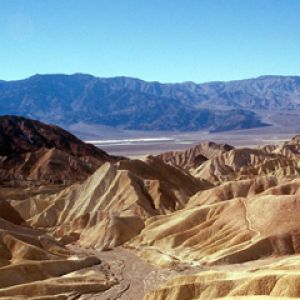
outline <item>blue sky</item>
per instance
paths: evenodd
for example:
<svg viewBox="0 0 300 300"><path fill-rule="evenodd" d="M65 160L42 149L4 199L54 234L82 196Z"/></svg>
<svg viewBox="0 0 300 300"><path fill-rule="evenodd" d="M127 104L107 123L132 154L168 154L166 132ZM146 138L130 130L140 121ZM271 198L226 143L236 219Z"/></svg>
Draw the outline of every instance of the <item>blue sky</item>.
<svg viewBox="0 0 300 300"><path fill-rule="evenodd" d="M198 82L221 80L243 79L263 75L300 75L300 0L17 0L0 0L0 79L8 80L24 78L37 73L87 73L102 77L121 76L130 76L152 81L171 82L193 81Z"/></svg>

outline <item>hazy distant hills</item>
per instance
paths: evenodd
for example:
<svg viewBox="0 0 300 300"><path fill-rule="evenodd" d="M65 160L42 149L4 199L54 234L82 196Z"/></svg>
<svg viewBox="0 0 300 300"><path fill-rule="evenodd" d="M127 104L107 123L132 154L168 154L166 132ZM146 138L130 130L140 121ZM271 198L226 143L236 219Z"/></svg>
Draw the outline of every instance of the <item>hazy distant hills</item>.
<svg viewBox="0 0 300 300"><path fill-rule="evenodd" d="M76 74L72 75L36 75L24 80L14 81L0 81L0 114L17 114L64 126L79 122L94 124L101 124L124 129L147 130L180 130L184 131L206 129L213 131L217 131L265 126L264 115L276 111L291 111L300 109L300 77L285 76L265 76L254 79L226 82L215 82L200 84L189 82L174 84L163 84L156 82L147 82L137 79L124 77L108 78L99 78L89 75Z"/></svg>

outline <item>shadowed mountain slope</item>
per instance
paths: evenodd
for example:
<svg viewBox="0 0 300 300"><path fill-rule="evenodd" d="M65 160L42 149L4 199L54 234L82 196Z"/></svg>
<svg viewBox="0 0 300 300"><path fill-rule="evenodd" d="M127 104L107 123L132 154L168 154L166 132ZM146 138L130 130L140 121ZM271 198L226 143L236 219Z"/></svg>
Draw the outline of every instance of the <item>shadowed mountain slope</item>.
<svg viewBox="0 0 300 300"><path fill-rule="evenodd" d="M25 117L13 116L0 116L0 155L3 156L19 153L33 152L42 148L50 149L55 148L73 156L81 157L84 156L92 156L99 159L105 160L109 160L110 156L103 151L93 145L84 143L73 135L58 126L52 125L47 125L38 121L24 118Z"/></svg>
<svg viewBox="0 0 300 300"><path fill-rule="evenodd" d="M71 134L61 128L21 117L13 116L1 116L0 121L0 178L7 181L34 180L42 180L55 182L74 181L81 180L92 174L99 166L105 162L116 162L118 158L109 155L105 152L90 144L86 144Z"/></svg>

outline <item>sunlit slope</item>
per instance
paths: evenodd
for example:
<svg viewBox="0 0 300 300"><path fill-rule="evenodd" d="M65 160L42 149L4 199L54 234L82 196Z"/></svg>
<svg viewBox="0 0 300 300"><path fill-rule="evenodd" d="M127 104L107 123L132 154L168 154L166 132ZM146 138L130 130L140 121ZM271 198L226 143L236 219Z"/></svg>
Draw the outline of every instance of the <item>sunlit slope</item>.
<svg viewBox="0 0 300 300"><path fill-rule="evenodd" d="M144 300L166 300L172 299L176 300L195 299L202 299L200 300L213 299L236 300L243 299L247 300L266 299L294 299L300 297L300 291L299 287L300 279L300 259L298 255L297 260L297 265L290 266L288 261L282 261L283 266L277 267L270 266L263 270L227 272L218 271L204 272L199 274L183 276L172 279L168 281L161 287L145 296Z"/></svg>
<svg viewBox="0 0 300 300"><path fill-rule="evenodd" d="M202 189L210 188L211 184L194 178L183 170L167 165L160 160L153 157L149 157L142 161L137 160L129 161L122 161L116 164L107 163L98 169L94 174L81 184L74 185L53 196L49 200L33 198L20 202L14 202L14 206L25 219L33 226L37 228L52 228L55 232L55 236L62 238L66 242L76 240L80 243L104 248L111 247L121 244L139 233L144 226L144 221L151 216L170 213L184 207L192 195Z"/></svg>
<svg viewBox="0 0 300 300"><path fill-rule="evenodd" d="M75 256L60 243L43 231L30 228L27 224L23 226L12 223L16 221L16 212L11 208L6 215L6 220L0 217L0 298L13 299L31 299L31 296L51 298L60 296L60 299L65 299L79 293L83 294L91 292L100 292L106 290L116 283L115 279L111 276L100 271L92 274L86 269L100 264L100 260L95 257L83 257Z"/></svg>

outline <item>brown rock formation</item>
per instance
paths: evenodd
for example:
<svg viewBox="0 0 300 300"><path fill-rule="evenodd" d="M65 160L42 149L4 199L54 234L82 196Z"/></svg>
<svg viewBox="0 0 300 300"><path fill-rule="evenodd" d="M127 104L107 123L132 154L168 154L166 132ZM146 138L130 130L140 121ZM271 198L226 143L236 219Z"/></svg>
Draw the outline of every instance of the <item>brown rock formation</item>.
<svg viewBox="0 0 300 300"><path fill-rule="evenodd" d="M218 144L211 142L207 142L195 146L191 148L184 151L172 151L163 153L157 156L165 162L175 166L178 166L187 170L198 167L205 161L221 154L231 150L235 148L231 146L226 144Z"/></svg>
<svg viewBox="0 0 300 300"><path fill-rule="evenodd" d="M3 181L0 187L0 298L13 299L103 299L134 299L134 289L139 289L139 297L147 290L146 299L285 299L299 297L300 245L299 217L300 213L300 140L298 136L282 145L235 149L229 146L204 143L186 151L165 153L157 157L149 156L142 160L119 160L92 146L85 144L58 128L20 118L5 117L0 125L3 141L0 164L0 177ZM31 181L32 185L24 186L12 185L17 180ZM52 184L67 181L69 186ZM147 270L143 276L143 267Z"/></svg>
<svg viewBox="0 0 300 300"><path fill-rule="evenodd" d="M212 187L209 183L194 178L186 172L168 165L153 157L149 157L144 161L135 160L129 161L121 161L115 165L107 163L102 166L89 178L85 182L70 187L58 194L53 196L49 202L44 199L31 199L14 203L16 209L32 226L40 228L54 227L57 236L69 241L67 236L79 238L79 243L88 244L100 248L105 248L121 244L138 234L144 226L144 221L149 217L154 215L167 214L184 207L191 196L200 190ZM80 235L85 238L80 239ZM33 205L36 209L32 210Z"/></svg>
<svg viewBox="0 0 300 300"><path fill-rule="evenodd" d="M96 272L90 275L87 268L100 264L100 260L95 257L85 257L71 256L71 253L49 235L42 231L13 224L1 218L0 219L0 299L30 299L31 296L49 298L60 295L61 299L65 299L79 293L100 292L106 290L117 282L111 277L103 272ZM13 215L11 219L16 219Z"/></svg>
<svg viewBox="0 0 300 300"><path fill-rule="evenodd" d="M11 116L2 116L0 119L0 180L7 182L21 183L24 181L34 181L67 183L85 179L95 171L99 166L105 162L116 162L119 158L111 156L94 146L83 142L68 132L57 126L47 125L40 122L21 117Z"/></svg>

